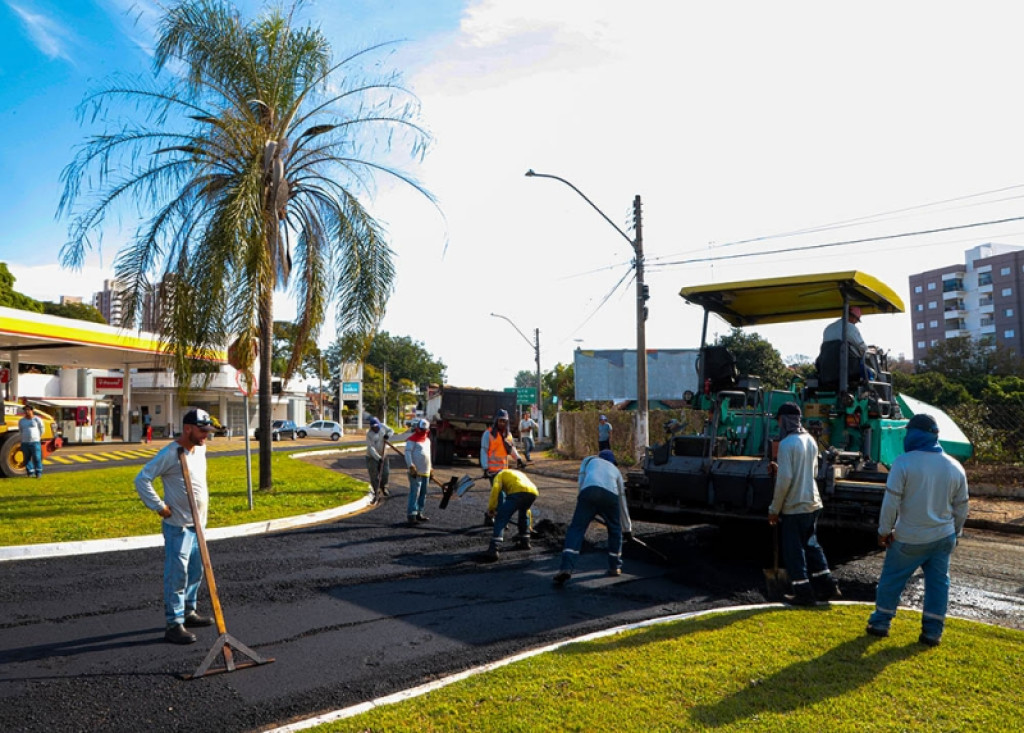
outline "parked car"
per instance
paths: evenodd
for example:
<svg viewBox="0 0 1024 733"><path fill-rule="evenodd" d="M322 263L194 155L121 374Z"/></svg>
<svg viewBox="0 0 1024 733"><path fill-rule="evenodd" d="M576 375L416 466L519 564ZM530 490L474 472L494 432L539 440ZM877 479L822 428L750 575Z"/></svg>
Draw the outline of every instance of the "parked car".
<svg viewBox="0 0 1024 733"><path fill-rule="evenodd" d="M271 437L274 442L286 437L294 441L297 437L304 437L293 420L273 420L271 430ZM254 439L259 440L260 436L260 431L257 427L254 433Z"/></svg>
<svg viewBox="0 0 1024 733"><path fill-rule="evenodd" d="M321 438L329 438L334 441L338 441L343 433L342 427L339 423L332 421L317 421L297 429L298 438L312 437Z"/></svg>

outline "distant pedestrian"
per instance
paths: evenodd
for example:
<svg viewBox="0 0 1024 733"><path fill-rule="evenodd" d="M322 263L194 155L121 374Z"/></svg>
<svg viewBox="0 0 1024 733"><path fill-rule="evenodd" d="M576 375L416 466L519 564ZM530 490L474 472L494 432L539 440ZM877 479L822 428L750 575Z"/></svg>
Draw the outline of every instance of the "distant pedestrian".
<svg viewBox="0 0 1024 733"><path fill-rule="evenodd" d="M405 460L408 468L410 487L407 508L407 519L409 526L414 526L421 522L425 522L429 519L423 514L430 474L432 469L431 460L431 441L429 435L430 422L421 418L413 421L413 433L406 439L405 448Z"/></svg>
<svg viewBox="0 0 1024 733"><path fill-rule="evenodd" d="M537 427L537 423L533 420L531 415L528 411L524 411L519 426L520 437L523 442L525 459L527 462L531 462L531 454L535 446L533 434Z"/></svg>
<svg viewBox="0 0 1024 733"><path fill-rule="evenodd" d="M211 626L214 619L197 613L197 595L204 573L196 532L196 522L205 528L208 511L207 463L205 442L214 429L210 415L205 410L195 409L185 414L182 421L182 433L176 440L167 444L144 466L135 479L135 487L143 503L161 517L165 548L164 579L165 640L171 643L188 644L195 642L197 637L187 628ZM192 486L186 487L178 456L179 447L183 450ZM154 480L161 479L164 495L162 500L154 488ZM199 516L193 516L188 494L189 490L193 495Z"/></svg>
<svg viewBox="0 0 1024 733"><path fill-rule="evenodd" d="M31 406L26 405L23 409L23 415L18 422L18 427L20 435L21 448L28 477L40 478L42 473L42 439L45 429L44 423L35 413Z"/></svg>
<svg viewBox="0 0 1024 733"><path fill-rule="evenodd" d="M608 530L608 576L621 576L622 558L621 551L624 532L627 539L631 536L632 526L626 502L624 482L613 453L609 450L603 450L595 456L590 456L581 461L578 478L579 494L572 519L567 530L560 568L553 580L556 586L562 586L570 578L581 550L587 528L595 516L601 517Z"/></svg>
<svg viewBox="0 0 1024 733"><path fill-rule="evenodd" d="M494 519L494 527L490 544L486 554L487 560L494 561L499 560L499 551L503 542L503 533L513 514L518 513L516 545L515 550L530 550L530 509L538 495L537 487L525 474L517 470L507 469L499 472L494 478L488 508L488 515Z"/></svg>
<svg viewBox="0 0 1024 733"><path fill-rule="evenodd" d="M947 613L950 582L949 569L951 555L962 532L968 513L968 485L964 470L959 463L944 453L938 441L939 429L934 417L920 413L909 420L904 441L905 453L894 459L888 478L879 520L878 543L887 550L877 588L875 609L869 618L866 632L874 636L887 636L906 583L918 567L922 568L924 579L922 629L918 642L933 647L940 643Z"/></svg>
<svg viewBox="0 0 1024 733"><path fill-rule="evenodd" d="M152 437L153 433L152 428L152 419L148 410L145 410L142 415L144 441L148 444L152 443Z"/></svg>
<svg viewBox="0 0 1024 733"><path fill-rule="evenodd" d="M598 447L599 451L612 450L611 445L612 426L605 415L602 413L599 417L598 434Z"/></svg>
<svg viewBox="0 0 1024 733"><path fill-rule="evenodd" d="M801 425L801 408L794 402L787 402L780 407L776 416L779 427L778 467L773 498L768 510L768 520L771 525L780 524L784 563L792 583L793 594L785 599L795 605L814 606L817 600L829 600L841 597L838 586L831 574L825 554L817 539L816 526L823 506L815 479L818 467L818 447L816 441Z"/></svg>
<svg viewBox="0 0 1024 733"><path fill-rule="evenodd" d="M389 479L389 462L383 457L386 449L386 442L393 436L394 431L375 417L371 417L369 421L369 429L366 435L367 452L366 463L371 486L375 494L379 492L384 496L390 496L387 486Z"/></svg>

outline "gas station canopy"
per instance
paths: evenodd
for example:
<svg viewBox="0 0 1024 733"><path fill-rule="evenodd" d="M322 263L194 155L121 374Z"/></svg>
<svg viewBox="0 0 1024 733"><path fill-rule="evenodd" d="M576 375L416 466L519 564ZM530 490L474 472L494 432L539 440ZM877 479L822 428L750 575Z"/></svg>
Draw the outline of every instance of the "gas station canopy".
<svg viewBox="0 0 1024 733"><path fill-rule="evenodd" d="M126 368L159 369L170 364L158 334L139 332L90 322L47 315L0 306L0 360L29 364L73 368L122 369ZM226 352L218 351L205 356L211 361L226 362Z"/></svg>

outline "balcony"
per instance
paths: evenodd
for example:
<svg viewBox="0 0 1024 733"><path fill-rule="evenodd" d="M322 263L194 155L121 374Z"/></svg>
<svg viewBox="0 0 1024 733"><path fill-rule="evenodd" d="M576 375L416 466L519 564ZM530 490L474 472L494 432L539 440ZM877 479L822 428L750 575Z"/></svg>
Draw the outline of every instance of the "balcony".
<svg viewBox="0 0 1024 733"><path fill-rule="evenodd" d="M958 328L945 331L945 338L948 339L963 337L968 337L971 335L969 330L962 328Z"/></svg>
<svg viewBox="0 0 1024 733"><path fill-rule="evenodd" d="M967 310L961 307L957 309L948 309L944 311L944 318L947 320L954 319L961 320L967 317Z"/></svg>

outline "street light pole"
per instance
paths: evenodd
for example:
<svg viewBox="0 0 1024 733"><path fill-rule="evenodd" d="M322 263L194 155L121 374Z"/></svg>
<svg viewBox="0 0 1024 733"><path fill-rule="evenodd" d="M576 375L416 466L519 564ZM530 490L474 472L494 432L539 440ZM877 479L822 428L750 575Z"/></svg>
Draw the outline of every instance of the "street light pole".
<svg viewBox="0 0 1024 733"><path fill-rule="evenodd" d="M535 342L531 344L529 338L517 327L515 323L505 316L491 312L490 316L506 320L524 339L535 350L536 380L538 415L538 439L544 438L544 430L541 374L540 359L539 328L535 329Z"/></svg>
<svg viewBox="0 0 1024 733"><path fill-rule="evenodd" d="M568 186L582 198L629 243L634 252L634 265L636 277L636 305L637 341L636 356L638 420L635 445L636 457L639 461L644 456L648 442L648 392L645 325L647 314L646 302L650 296L644 280L644 256L643 249L641 196L635 195L633 204L635 238L631 238L573 184L567 180L556 175L539 173L531 169L526 172L526 177L537 177L554 179Z"/></svg>

